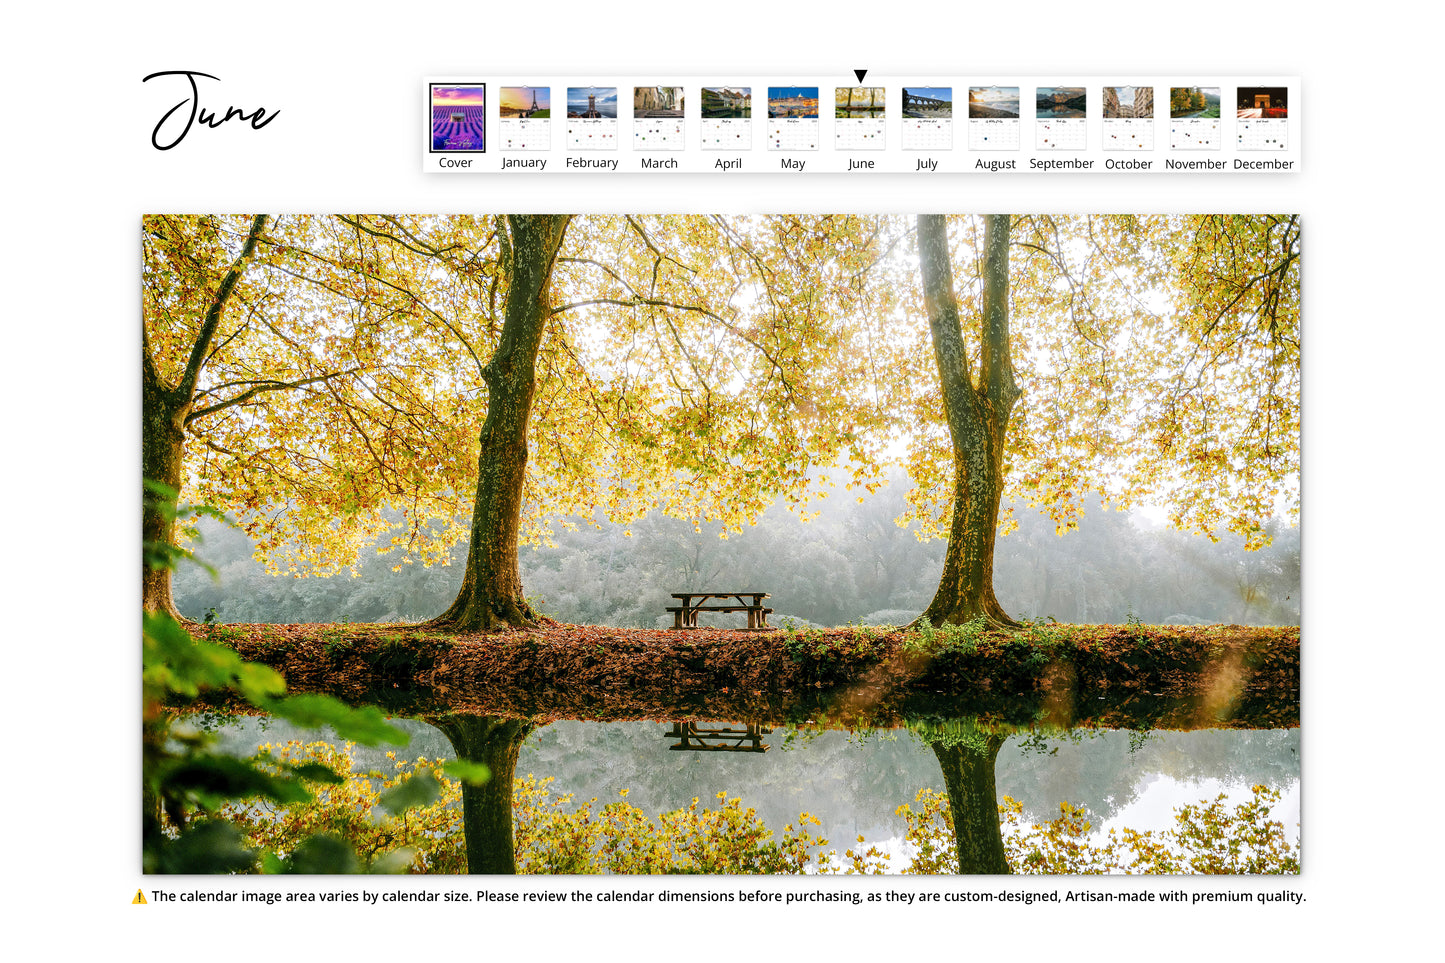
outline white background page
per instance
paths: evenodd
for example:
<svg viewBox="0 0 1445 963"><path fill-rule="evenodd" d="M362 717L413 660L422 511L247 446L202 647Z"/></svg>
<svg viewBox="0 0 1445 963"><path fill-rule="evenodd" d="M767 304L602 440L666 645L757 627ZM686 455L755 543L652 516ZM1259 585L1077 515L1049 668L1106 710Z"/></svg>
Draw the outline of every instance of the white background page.
<svg viewBox="0 0 1445 963"><path fill-rule="evenodd" d="M1392 24L1386 4L1352 28L1317 7L1257 4L850 7L819 3L457 5L289 2L218 7L154 3L9 13L5 270L9 300L6 491L16 518L5 563L10 591L12 724L22 728L5 802L12 833L6 900L14 921L43 926L60 943L157 953L194 945L194 959L254 957L284 947L322 951L638 959L678 956L897 958L927 950L953 958L984 952L1201 958L1370 946L1387 957L1428 919L1423 890L1438 872L1430 760L1417 758L1440 661L1434 611L1440 563L1417 549L1432 533L1403 529L1393 504L1407 493L1416 518L1437 487L1437 185L1424 179L1440 155L1435 125L1398 118L1437 66L1420 25ZM135 889L183 883L139 874L137 621L139 218L144 212L260 211L429 211L1300 212L1304 217L1305 466L1303 876L1274 883L1182 880L1186 889L1302 890L1303 906L865 906L756 911L643 906L447 907L130 906ZM622 68L680 75L788 72L843 86L860 66L891 75L1147 73L1300 76L1303 92L1299 175L869 177L440 177L418 171L424 76L606 74ZM148 72L195 69L221 77L215 101L281 111L266 129L196 130L174 151L154 151L148 136L166 102L140 83ZM1120 880L1014 879L1011 888L1124 888ZM893 879L867 887L941 891L973 881ZM790 889L796 881L716 879L670 885ZM458 888L544 885L469 879Z"/></svg>

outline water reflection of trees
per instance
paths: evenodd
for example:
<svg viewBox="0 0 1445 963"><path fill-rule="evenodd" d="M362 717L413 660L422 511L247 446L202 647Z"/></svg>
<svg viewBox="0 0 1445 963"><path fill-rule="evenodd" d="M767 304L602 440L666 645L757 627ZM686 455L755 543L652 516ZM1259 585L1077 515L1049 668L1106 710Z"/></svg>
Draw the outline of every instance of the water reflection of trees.
<svg viewBox="0 0 1445 963"><path fill-rule="evenodd" d="M487 766L492 776L482 785L462 784L463 830L465 835L468 871L473 874L516 874L516 864L513 837L512 787L519 751L524 740L534 727L530 720L458 715L436 720L432 723L445 735L460 758Z"/></svg>
<svg viewBox="0 0 1445 963"><path fill-rule="evenodd" d="M940 765L949 801L959 874L1006 874L1011 872L1004 850L995 781L995 766L997 757L1004 740L998 734L977 732L965 739L951 740L939 737L928 742Z"/></svg>
<svg viewBox="0 0 1445 963"><path fill-rule="evenodd" d="M457 715L435 720L433 724L444 733L460 758L488 766L492 777L483 785L462 784L463 827L469 872L473 874L514 874L517 869L513 828L512 791L520 747L534 727L530 720ZM995 763L1006 736L967 720L920 726L914 730L931 749L938 762L949 799L959 874L1001 874L1011 872L1004 851L995 780Z"/></svg>
<svg viewBox="0 0 1445 963"><path fill-rule="evenodd" d="M1125 731L1062 730L1031 732L964 720L913 724L907 730L864 732L806 729L780 730L767 737L774 750L766 754L672 752L666 725L654 722L592 723L565 720L542 726L494 716L435 717L436 728L416 721L406 724L415 734L407 754L435 758L454 754L487 764L495 776L486 787L463 787L468 862L480 873L514 873L511 779L529 774L558 777L553 792L615 800L624 788L629 802L651 815L676 809L696 795L710 801L718 790L742 797L764 825L776 830L796 820L801 810L822 817L825 837L844 842L861 834L875 840L902 836L902 821L894 811L925 788L946 790L957 827L958 864L964 871L1004 872L997 805L1005 795L1019 800L1030 823L1058 818L1060 800L1087 810L1094 821L1111 816L1135 798L1147 774L1284 787L1298 778L1298 731L1158 732L1144 738ZM250 752L259 734L255 725L225 738L232 752ZM274 722L264 735L272 741L315 737ZM382 767L381 757L357 750L362 769Z"/></svg>
<svg viewBox="0 0 1445 963"><path fill-rule="evenodd" d="M1285 786L1299 777L1299 730L1154 732L1144 736L1121 731L1074 730L1025 747L1025 739L1016 738L1006 747L999 780L1001 793L1022 802L1025 816L1034 822L1057 817L1059 801L1066 800L1100 818L1109 818L1136 799L1146 783L1144 776L1158 774L1182 781L1210 779L1242 785Z"/></svg>

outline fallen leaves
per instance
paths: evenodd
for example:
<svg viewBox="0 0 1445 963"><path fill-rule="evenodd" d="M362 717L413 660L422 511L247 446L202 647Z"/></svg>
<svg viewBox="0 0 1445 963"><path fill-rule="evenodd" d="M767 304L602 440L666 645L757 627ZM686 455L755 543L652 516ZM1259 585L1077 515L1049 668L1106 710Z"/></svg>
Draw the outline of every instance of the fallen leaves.
<svg viewBox="0 0 1445 963"><path fill-rule="evenodd" d="M848 725L889 726L916 714L984 713L1022 722L1067 713L1075 725L1089 720L1111 727L1179 728L1298 725L1299 629L1232 626L1050 625L1046 644L1025 634L986 633L971 650L929 654L904 645L903 630L861 638L856 628L789 633L717 629L641 630L559 624L484 634L455 633L413 626L341 624L195 626L194 630L282 673L290 690L326 692L356 703L376 703L398 714L419 715L457 711L545 718L614 719L712 718L786 723L825 717ZM1217 693L1223 665L1231 681L1227 714L1220 711Z"/></svg>

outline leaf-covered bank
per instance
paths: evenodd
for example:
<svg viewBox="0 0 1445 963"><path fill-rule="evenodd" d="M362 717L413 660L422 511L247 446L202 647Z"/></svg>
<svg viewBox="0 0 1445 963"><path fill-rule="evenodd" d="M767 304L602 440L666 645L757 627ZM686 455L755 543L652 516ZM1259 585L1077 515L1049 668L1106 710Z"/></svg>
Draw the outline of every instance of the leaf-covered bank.
<svg viewBox="0 0 1445 963"><path fill-rule="evenodd" d="M857 626L827 630L748 632L725 630L653 631L567 625L479 634L455 633L416 627L334 624L196 626L194 631L282 672L292 692L326 692L354 702L375 702L398 714L475 713L539 718L636 719L717 718L769 723L820 721L848 727L897 725L917 716L985 714L1016 723L1040 720L1061 725L1186 729L1220 726L1279 728L1298 725L1299 631L1296 627L1050 625L1031 624L1018 633L992 632L973 626L912 630Z"/></svg>

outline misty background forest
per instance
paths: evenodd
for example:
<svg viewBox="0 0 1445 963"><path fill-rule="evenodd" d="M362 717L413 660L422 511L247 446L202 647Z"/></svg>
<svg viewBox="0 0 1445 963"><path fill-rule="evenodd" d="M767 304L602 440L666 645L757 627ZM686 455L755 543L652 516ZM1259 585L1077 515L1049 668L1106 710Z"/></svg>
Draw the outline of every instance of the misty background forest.
<svg viewBox="0 0 1445 963"><path fill-rule="evenodd" d="M807 522L775 503L755 525L725 539L689 523L655 514L626 526L608 523L556 528L552 546L523 547L519 555L524 585L544 614L564 623L652 629L670 627L669 593L722 585L771 592L775 625L905 624L919 615L935 591L947 543L921 540L894 522L906 509L907 479L896 471L888 485L860 502L844 492L817 504L819 516ZM1300 529L1275 521L1266 526L1272 542L1260 550L1246 551L1243 537L1225 534L1216 542L1154 524L1140 512L1118 512L1096 503L1073 531L1058 536L1053 521L1026 505L1012 506L1017 529L997 541L996 591L1008 609L1023 616L1075 623L1123 624L1131 617L1147 623L1192 624L1298 625L1300 614ZM176 574L177 606L190 618L243 623L351 622L421 622L454 599L462 576L458 558L450 565L401 564L396 553L363 552L354 575L345 571L328 578L267 574L243 532L209 523L196 553L218 570L216 579L194 565ZM716 625L732 625L740 616L713 615Z"/></svg>

